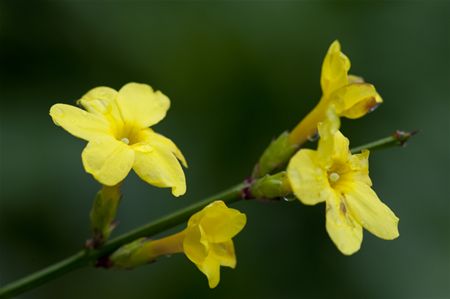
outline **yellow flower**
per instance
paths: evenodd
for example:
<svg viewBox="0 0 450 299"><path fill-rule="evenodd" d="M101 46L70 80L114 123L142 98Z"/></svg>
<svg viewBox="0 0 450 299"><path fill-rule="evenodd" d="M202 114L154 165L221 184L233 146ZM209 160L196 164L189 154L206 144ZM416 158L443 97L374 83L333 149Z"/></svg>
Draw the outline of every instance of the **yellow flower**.
<svg viewBox="0 0 450 299"><path fill-rule="evenodd" d="M345 54L341 52L341 48L338 41L334 41L330 47L323 62L322 68L321 79L322 97L320 101L314 109L293 129L289 136L290 143L300 145L308 139L316 134L318 123L323 121L326 117L327 110L332 107L337 115L341 117L345 117L353 119L361 117L372 110L383 101L372 84L364 83L363 79L357 76L347 75L350 68L350 61ZM339 122L335 125L339 128ZM335 121L339 121L338 117Z"/></svg>
<svg viewBox="0 0 450 299"><path fill-rule="evenodd" d="M378 197L371 187L372 183L369 177L368 164L369 151L366 150L359 154L352 155L349 150L349 140L338 131L333 133L330 129L330 123L319 124L319 132L321 137L317 150L302 149L290 160L287 170L290 183L294 193L301 202L308 205L314 205L326 201L326 228L331 238L341 252L349 256L359 250L362 240L362 227L380 238L390 240L398 237L398 218Z"/></svg>
<svg viewBox="0 0 450 299"><path fill-rule="evenodd" d="M224 266L235 268L236 264L236 258L232 238L242 230L246 223L246 216L237 210L228 208L223 201L216 201L203 208L202 210L191 216L186 229L182 231L157 240L150 240L146 238L142 238L121 247L111 255L109 262L106 266L127 269L136 267L153 261L160 257L182 252L207 276L210 288L216 287L220 280L220 266Z"/></svg>
<svg viewBox="0 0 450 299"><path fill-rule="evenodd" d="M201 211L193 215L188 222L188 226L185 231L185 236L183 244L184 251L186 255L198 268L202 272L207 276L210 288L216 287L220 279L220 266L225 266L235 268L236 264L236 260L232 238L242 230L246 223L246 216L237 210L228 208L222 201L216 201L206 207Z"/></svg>
<svg viewBox="0 0 450 299"><path fill-rule="evenodd" d="M186 186L184 173L178 159L186 166L186 162L181 152L171 140L153 131L149 127L156 124L164 118L170 105L170 100L159 91L154 91L148 84L128 83L118 91L108 87L98 87L91 90L80 99L78 103L85 108L85 110L65 104L56 104L51 107L50 114L54 122L73 135L89 142L82 153L82 160L85 170L92 175L101 183L108 186L112 186L122 182L132 168L140 178L149 183L158 187L171 187L173 195L178 196L183 195L186 191Z"/></svg>

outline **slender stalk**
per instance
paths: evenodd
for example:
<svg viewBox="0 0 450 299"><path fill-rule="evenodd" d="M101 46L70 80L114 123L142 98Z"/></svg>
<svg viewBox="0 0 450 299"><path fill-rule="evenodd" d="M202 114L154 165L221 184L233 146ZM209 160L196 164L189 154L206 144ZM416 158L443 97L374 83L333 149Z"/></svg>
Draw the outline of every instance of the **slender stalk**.
<svg viewBox="0 0 450 299"><path fill-rule="evenodd" d="M384 149L390 147L401 146L405 146L407 141L413 136L419 132L417 131L408 132L397 130L391 136L374 141L351 149L352 154L360 152L363 150L373 150Z"/></svg>
<svg viewBox="0 0 450 299"><path fill-rule="evenodd" d="M0 298L9 298L18 295L27 291L35 288L47 282L74 270L84 266L88 265L89 261L86 257L87 257L87 251L81 251L61 261L41 270L23 278L9 284L5 286L0 289Z"/></svg>
<svg viewBox="0 0 450 299"><path fill-rule="evenodd" d="M122 235L106 243L100 248L91 250L87 249L82 250L72 256L41 270L23 278L4 286L0 290L0 298L10 298L37 287L67 273L77 269L94 263L101 258L108 255L120 247L140 237L149 237L180 224L184 222L193 214L215 200L221 200L229 204L238 201L242 199L241 193L247 184L239 184L217 194L168 215Z"/></svg>
<svg viewBox="0 0 450 299"><path fill-rule="evenodd" d="M222 192L188 206L180 210L163 217L122 235L106 243L101 247L97 249L85 249L80 251L72 256L41 270L23 278L4 286L0 290L0 298L9 298L20 294L28 290L33 289L62 275L82 267L100 262L102 257L106 257L118 248L139 238L144 237L150 237L185 222L189 217L210 203L216 200L221 200L229 204L245 198L243 191L249 186L245 182L234 186ZM354 153L367 149L371 150L389 147L399 145L404 145L407 140L418 132L408 132L396 131L393 135L355 148L351 150Z"/></svg>

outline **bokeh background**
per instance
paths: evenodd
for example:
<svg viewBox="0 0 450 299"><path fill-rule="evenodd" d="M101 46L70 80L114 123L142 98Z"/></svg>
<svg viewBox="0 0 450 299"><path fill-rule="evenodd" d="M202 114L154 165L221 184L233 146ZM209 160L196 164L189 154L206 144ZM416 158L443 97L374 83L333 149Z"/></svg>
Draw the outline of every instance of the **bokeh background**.
<svg viewBox="0 0 450 299"><path fill-rule="evenodd" d="M376 86L386 102L375 112L357 121L344 120L342 129L355 146L388 135L396 129L420 129L421 133L406 147L377 152L371 156L371 174L377 193L400 217L400 238L395 241L382 241L365 232L362 249L352 257L341 256L326 234L323 205L311 207L295 202L264 203L241 202L233 206L248 214L248 225L235 240L239 266L234 270L223 268L221 282L215 290L208 289L206 278L181 254L132 271L78 270L24 295L19 298L398 298L450 298L450 217L449 168L450 6L448 1L384 1L320 3L305 1L156 1L147 3L142 1L0 1L0 116L0 283L4 284L59 260L78 250L88 236L88 214L93 197L100 186L82 169L80 154L84 144L53 124L48 114L49 106L59 102L71 104L92 87L103 85L119 88L129 81L148 83L171 97L172 106L166 119L155 129L173 139L182 149L190 164L187 172L188 194L176 200L168 192L145 184L132 174L123 187L124 196L119 213L120 224L116 235L212 194L244 179L269 141L284 130L289 129L314 106L320 96L319 78L322 60L330 43L338 38L352 62L352 73L361 75Z"/></svg>

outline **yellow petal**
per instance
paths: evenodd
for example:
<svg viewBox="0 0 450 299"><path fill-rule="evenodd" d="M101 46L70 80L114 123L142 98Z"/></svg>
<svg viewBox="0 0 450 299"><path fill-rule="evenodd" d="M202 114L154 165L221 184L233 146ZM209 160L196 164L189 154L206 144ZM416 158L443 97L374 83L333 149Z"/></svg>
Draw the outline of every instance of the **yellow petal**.
<svg viewBox="0 0 450 299"><path fill-rule="evenodd" d="M168 138L160 134L154 132L153 130L147 128L140 131L138 139L142 141L144 143L152 145L152 144L156 144L163 148L165 148L169 151L172 152L183 165L185 167L187 167L187 163L185 158L174 142L173 142Z"/></svg>
<svg viewBox="0 0 450 299"><path fill-rule="evenodd" d="M350 67L350 60L341 52L341 48L339 43L336 39L331 45L326 55L322 65L321 81L322 91L325 98L333 92L339 88L343 86L348 84L348 79L347 74Z"/></svg>
<svg viewBox="0 0 450 299"><path fill-rule="evenodd" d="M186 255L193 263L197 264L201 264L206 258L208 254L207 249L203 243L201 242L202 234L200 227L197 226L186 229L186 233L183 242L183 249Z"/></svg>
<svg viewBox="0 0 450 299"><path fill-rule="evenodd" d="M326 110L324 119L319 123L318 124L318 129L319 135L321 138L325 138L331 136L332 136L339 130L340 126L340 119L335 110L333 106L329 106Z"/></svg>
<svg viewBox="0 0 450 299"><path fill-rule="evenodd" d="M355 84L350 84L338 89L330 96L338 115L353 119L360 118L377 107L383 101L373 85L366 83L353 83Z"/></svg>
<svg viewBox="0 0 450 299"><path fill-rule="evenodd" d="M372 186L372 182L369 176L369 169L368 171L369 164L368 162L369 152L368 150L364 150L359 154L355 154L350 157L348 162L352 171L351 176L352 181L361 181L368 185L368 186Z"/></svg>
<svg viewBox="0 0 450 299"><path fill-rule="evenodd" d="M159 187L171 187L173 195L178 197L186 192L186 185L185 176L180 164L175 156L168 149L155 144L150 145L142 144L137 144L132 146L135 151L135 160L133 168L140 178L152 185Z"/></svg>
<svg viewBox="0 0 450 299"><path fill-rule="evenodd" d="M329 198L326 203L326 228L329 235L339 250L346 255L351 255L360 249L361 243L363 238L361 225L353 218L352 214L348 211L347 206L338 196L335 192L334 195Z"/></svg>
<svg viewBox="0 0 450 299"><path fill-rule="evenodd" d="M157 123L165 117L166 113L170 106L170 100L163 94L159 91L154 91L148 84L128 83L119 90L117 101L119 107L124 121L130 124L134 124L142 128L151 126Z"/></svg>
<svg viewBox="0 0 450 299"><path fill-rule="evenodd" d="M117 110L117 106L115 103L118 93L117 91L111 88L101 86L103 87L97 87L92 89L85 94L83 96L78 102L80 104L88 111L94 114L103 115L108 112L113 108L112 106L113 104Z"/></svg>
<svg viewBox="0 0 450 299"><path fill-rule="evenodd" d="M218 260L211 256L208 256L203 263L199 264L197 264L197 266L201 272L202 272L206 275L208 279L208 283L210 288L215 288L218 284L220 280L220 264Z"/></svg>
<svg viewBox="0 0 450 299"><path fill-rule="evenodd" d="M92 89L84 95L78 102L88 111L94 114L105 117L110 123L114 127L113 129L117 131L120 130L123 125L123 122L116 101L118 95L117 91L111 88L107 87L97 87Z"/></svg>
<svg viewBox="0 0 450 299"><path fill-rule="evenodd" d="M202 210L196 213L189 218L187 225L188 227L197 226L199 225L201 220L205 214L205 208L202 209Z"/></svg>
<svg viewBox="0 0 450 299"><path fill-rule="evenodd" d="M211 244L211 253L214 257L216 259L219 261L221 266L224 266L234 268L236 267L236 258L234 249L234 245L232 240L229 240L229 241L221 243L217 243Z"/></svg>
<svg viewBox="0 0 450 299"><path fill-rule="evenodd" d="M202 219L208 212L207 207L210 205L214 204L216 202L214 202L210 204L190 217L188 221L188 227L201 225L200 224L200 223Z"/></svg>
<svg viewBox="0 0 450 299"><path fill-rule="evenodd" d="M94 139L90 141L82 153L82 159L85 170L90 173L101 183L108 186L112 186L117 184L120 182L126 177L132 166L134 161L134 152L128 145L113 138L108 136L107 136Z"/></svg>
<svg viewBox="0 0 450 299"><path fill-rule="evenodd" d="M347 161L350 156L349 144L349 140L339 131L334 134L334 144L333 157L335 160L346 161Z"/></svg>
<svg viewBox="0 0 450 299"><path fill-rule="evenodd" d="M288 165L287 170L288 178L295 195L302 203L309 205L313 205L326 200L327 198L330 187L328 183L327 174L325 170L319 165L317 160L318 158L317 152L309 149L302 149L295 154L291 159Z"/></svg>
<svg viewBox="0 0 450 299"><path fill-rule="evenodd" d="M349 140L339 131L330 136L321 137L319 141L318 148L318 161L328 169L332 164L336 164L336 162L345 163L347 162L351 155L349 148ZM319 132L322 133L322 127L323 126L319 125Z"/></svg>
<svg viewBox="0 0 450 299"><path fill-rule="evenodd" d="M349 74L348 77L348 82L349 84L354 83L365 83L364 78L355 75Z"/></svg>
<svg viewBox="0 0 450 299"><path fill-rule="evenodd" d="M335 140L335 135L338 131L340 126L340 120L335 111L334 107L330 106L326 111L326 115L323 121L318 124L318 131L320 138L318 144L318 149L320 164L326 168L333 163L334 152Z"/></svg>
<svg viewBox="0 0 450 299"><path fill-rule="evenodd" d="M204 208L203 212L203 216L200 221L200 225L205 233L206 238L209 242L220 243L228 241L242 230L246 223L246 215L235 209L228 208L223 201L216 201Z"/></svg>
<svg viewBox="0 0 450 299"><path fill-rule="evenodd" d="M374 191L367 185L363 182L355 182L352 189L345 194L349 209L361 225L373 234L380 238L389 240L397 238L399 236L398 227L398 222L399 220L393 212L382 202L380 200Z"/></svg>
<svg viewBox="0 0 450 299"><path fill-rule="evenodd" d="M71 134L75 136L88 141L98 137L111 134L109 123L103 118L99 116L70 105L62 104L54 104L50 110L50 115L57 126L58 125L62 127Z"/></svg>

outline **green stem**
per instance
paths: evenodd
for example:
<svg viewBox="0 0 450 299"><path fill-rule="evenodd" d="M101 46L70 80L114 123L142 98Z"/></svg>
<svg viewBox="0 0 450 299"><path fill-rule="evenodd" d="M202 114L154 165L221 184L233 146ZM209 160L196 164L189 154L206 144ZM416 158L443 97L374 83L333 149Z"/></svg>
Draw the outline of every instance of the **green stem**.
<svg viewBox="0 0 450 299"><path fill-rule="evenodd" d="M101 248L94 250L85 249L68 258L23 278L4 286L0 290L0 298L9 298L33 289L62 275L95 262L101 258L108 255L123 245L142 237L149 237L187 221L186 220L192 215L210 203L216 200L221 200L229 204L243 199L241 193L247 184L239 184L220 193L188 206L180 210L170 214L120 236L104 244Z"/></svg>
<svg viewBox="0 0 450 299"><path fill-rule="evenodd" d="M9 298L18 295L27 291L35 288L47 282L74 270L87 265L89 261L86 257L87 257L87 251L83 250L61 261L41 270L23 278L9 284L5 286L0 289L0 298Z"/></svg>
<svg viewBox="0 0 450 299"><path fill-rule="evenodd" d="M94 263L98 261L103 257L107 256L120 247L137 239L143 237L150 237L182 223L189 219L189 217L210 203L216 200L221 200L229 204L240 200L246 197L242 193L249 184L243 183L234 186L220 193L205 199L147 224L120 236L106 243L101 247L97 249L85 249L66 259L39 271L9 284L4 286L0 290L0 298L9 298L37 287L62 275L77 269ZM360 152L361 150L368 149L372 150L397 145L404 145L407 140L417 132L408 132L396 131L392 136L352 149L352 153Z"/></svg>
<svg viewBox="0 0 450 299"><path fill-rule="evenodd" d="M417 131L408 132L397 130L391 136L374 141L351 149L351 153L354 154L362 151L363 150L374 150L383 149L396 146L405 146L407 141L413 136L419 132Z"/></svg>

